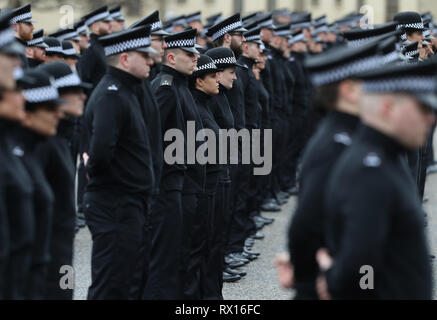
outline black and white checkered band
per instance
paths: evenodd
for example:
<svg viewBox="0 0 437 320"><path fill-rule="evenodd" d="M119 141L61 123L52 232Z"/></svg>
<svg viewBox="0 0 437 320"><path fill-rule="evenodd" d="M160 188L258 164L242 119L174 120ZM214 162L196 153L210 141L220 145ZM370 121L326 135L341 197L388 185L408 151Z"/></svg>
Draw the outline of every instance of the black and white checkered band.
<svg viewBox="0 0 437 320"><path fill-rule="evenodd" d="M401 40L403 41L407 41L407 34L405 33L404 32L401 36Z"/></svg>
<svg viewBox="0 0 437 320"><path fill-rule="evenodd" d="M191 39L184 39L167 42L166 43L168 48L188 47L194 47L195 45L195 38Z"/></svg>
<svg viewBox="0 0 437 320"><path fill-rule="evenodd" d="M325 25L323 26L322 26L318 28L317 27L314 31L316 34L324 32L329 32L329 28Z"/></svg>
<svg viewBox="0 0 437 320"><path fill-rule="evenodd" d="M215 70L213 69L218 69L215 63L213 62L203 65L199 66L198 67L197 71L210 70L210 69Z"/></svg>
<svg viewBox="0 0 437 320"><path fill-rule="evenodd" d="M311 22L305 22L301 23L291 24L290 28L292 29L305 28L309 28L307 29L311 28Z"/></svg>
<svg viewBox="0 0 437 320"><path fill-rule="evenodd" d="M152 32L158 30L158 29L162 29L162 26L161 21L158 21L151 24L151 30Z"/></svg>
<svg viewBox="0 0 437 320"><path fill-rule="evenodd" d="M405 52L405 56L410 57L408 58L413 57L415 57L413 56L419 55L419 50L412 50L414 51Z"/></svg>
<svg viewBox="0 0 437 320"><path fill-rule="evenodd" d="M420 30L424 29L424 25L422 21L421 23L402 24L399 24L397 27L397 29L403 28L408 29L415 29Z"/></svg>
<svg viewBox="0 0 437 320"><path fill-rule="evenodd" d="M9 28L0 32L0 47L2 47L11 43L14 41L14 33L13 29L9 27Z"/></svg>
<svg viewBox="0 0 437 320"><path fill-rule="evenodd" d="M381 64L381 58L377 56L372 56L357 61L353 61L349 63L342 66L338 67L322 72L312 74L312 81L315 86L319 86L340 81L349 77L355 74L373 69L377 67Z"/></svg>
<svg viewBox="0 0 437 320"><path fill-rule="evenodd" d="M244 37L246 38L246 42L260 41L259 40L261 39L260 35L253 35L255 36Z"/></svg>
<svg viewBox="0 0 437 320"><path fill-rule="evenodd" d="M65 76L54 80L54 86L59 89L60 88L73 87L80 86L81 84L81 80L77 74L75 73L73 73Z"/></svg>
<svg viewBox="0 0 437 320"><path fill-rule="evenodd" d="M63 50L63 54L69 56L74 55L78 54L77 53L74 48L68 48L70 49Z"/></svg>
<svg viewBox="0 0 437 320"><path fill-rule="evenodd" d="M40 38L36 38L29 41L27 43L28 46L33 46L43 43L44 41L43 37L38 37Z"/></svg>
<svg viewBox="0 0 437 320"><path fill-rule="evenodd" d="M121 11L117 11L115 12L111 14L110 14L112 18L116 19L117 18L122 17L122 15Z"/></svg>
<svg viewBox="0 0 437 320"><path fill-rule="evenodd" d="M49 47L45 49L47 53L48 52L52 52L59 53L63 54L63 50L61 46L58 46L54 47Z"/></svg>
<svg viewBox="0 0 437 320"><path fill-rule="evenodd" d="M303 35L305 34L299 34L299 35L292 38L289 42L290 44L294 44L294 43L302 41L305 42L306 40L305 36Z"/></svg>
<svg viewBox="0 0 437 320"><path fill-rule="evenodd" d="M32 13L30 12L28 12L14 17L10 19L10 24L16 23L30 19L32 19Z"/></svg>
<svg viewBox="0 0 437 320"><path fill-rule="evenodd" d="M173 26L178 25L186 25L187 22L185 18L181 18L179 19L178 19L172 22L172 24Z"/></svg>
<svg viewBox="0 0 437 320"><path fill-rule="evenodd" d="M87 29L86 25L81 25L83 26L78 27L76 31L78 32L76 33L83 33L87 31Z"/></svg>
<svg viewBox="0 0 437 320"><path fill-rule="evenodd" d="M264 22L261 22L258 26L262 28L271 26L275 23L273 23L273 19L271 19Z"/></svg>
<svg viewBox="0 0 437 320"><path fill-rule="evenodd" d="M213 59L213 62L217 65L234 65L238 62L237 61L235 57L225 57L227 58Z"/></svg>
<svg viewBox="0 0 437 320"><path fill-rule="evenodd" d="M429 93L434 92L435 86L435 77L417 76L406 76L404 77L396 78L380 80L366 81L364 83L364 92L370 92L377 93L402 91L420 93Z"/></svg>
<svg viewBox="0 0 437 320"><path fill-rule="evenodd" d="M277 37L282 36L287 37L291 35L291 30L282 30L280 31L276 31L274 32L274 36Z"/></svg>
<svg viewBox="0 0 437 320"><path fill-rule="evenodd" d="M211 39L214 41L220 38L226 34L227 33L242 27L243 25L241 21L237 21L237 22L231 24L223 27L221 30L219 30L212 35Z"/></svg>
<svg viewBox="0 0 437 320"><path fill-rule="evenodd" d="M54 100L59 98L58 90L53 86L48 86L46 87L42 87L24 90L22 91L25 98L27 102L32 103L40 103L42 102Z"/></svg>
<svg viewBox="0 0 437 320"><path fill-rule="evenodd" d="M201 14L200 14L193 16L186 19L187 24L188 23L196 21L200 21L202 20L201 18Z"/></svg>
<svg viewBox="0 0 437 320"><path fill-rule="evenodd" d="M97 15L95 15L87 19L85 23L88 27L89 26L97 21L102 20L106 18L110 15L108 11L104 12L103 12Z"/></svg>
<svg viewBox="0 0 437 320"><path fill-rule="evenodd" d="M358 47L365 43L371 40L377 38L375 37L366 37L368 38L364 38L353 40L348 41L347 45L349 46L347 47Z"/></svg>
<svg viewBox="0 0 437 320"><path fill-rule="evenodd" d="M395 51L392 52L381 57L381 63L384 64L388 64L396 61L400 59L399 52L395 50Z"/></svg>
<svg viewBox="0 0 437 320"><path fill-rule="evenodd" d="M150 46L150 38L148 37L144 37L142 38L132 39L111 45L104 48L105 54L107 56L108 56L116 54L135 49Z"/></svg>
<svg viewBox="0 0 437 320"><path fill-rule="evenodd" d="M60 41L64 41L64 40L73 38L78 36L78 32L77 31L73 31L59 36L56 38Z"/></svg>
<svg viewBox="0 0 437 320"><path fill-rule="evenodd" d="M426 29L423 33L423 35L425 38L430 36L431 35L431 31L429 28L427 31Z"/></svg>

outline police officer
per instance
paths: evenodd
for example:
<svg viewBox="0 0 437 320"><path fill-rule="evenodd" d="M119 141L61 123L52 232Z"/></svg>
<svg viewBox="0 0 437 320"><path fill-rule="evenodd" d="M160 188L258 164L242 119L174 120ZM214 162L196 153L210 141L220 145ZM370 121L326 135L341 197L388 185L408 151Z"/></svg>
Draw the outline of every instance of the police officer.
<svg viewBox="0 0 437 320"><path fill-rule="evenodd" d="M183 256L182 247L183 235L183 227L189 227L189 225L183 225L182 191L187 192L185 204L195 208L195 203L190 202L201 189L204 177L195 165L191 165L191 173L185 177L186 168L184 156L173 164L164 161L159 189L160 193L155 202L152 211L152 238L151 261L149 269L149 278L144 295L144 299L182 299L182 274L185 269L182 263ZM195 121L197 130L201 125L193 98L188 87L187 76L191 76L197 67L198 52L195 48L195 42L196 30L193 29L165 37L167 48L165 52L163 65L160 73L152 83L160 111L162 132L162 140L168 129L177 129L186 133L186 121ZM168 141L162 145L165 149L170 145ZM189 208L185 207L185 213Z"/></svg>
<svg viewBox="0 0 437 320"><path fill-rule="evenodd" d="M44 39L44 43L46 43L48 47L46 48L45 61L46 62L64 61L64 56L61 43L58 39L51 37L46 37L42 39Z"/></svg>
<svg viewBox="0 0 437 320"><path fill-rule="evenodd" d="M316 291L315 281L318 274L318 265L315 259L316 251L324 246L324 220L323 203L326 192L326 183L335 164L344 150L352 144L354 133L359 122L360 83L353 78L362 67L368 70L378 67L379 56L377 56L378 42L374 42L355 48L342 47L306 60L306 67L310 73L314 84L317 88L317 95L316 100L322 102L324 108L329 112L317 131L306 147L302 160L301 181L297 207L289 231L289 250L294 269L297 294L295 300L309 300L318 299ZM361 61L368 61L365 66L361 66ZM351 66L347 71L345 65Z"/></svg>
<svg viewBox="0 0 437 320"><path fill-rule="evenodd" d="M90 136L89 157L86 168L89 179L85 196L85 216L93 238L92 275L92 283L89 289L88 299L122 299L137 298L130 291L144 279L134 279L139 260L143 263L142 270L147 270L148 258L143 249L149 247L148 221L149 217L149 197L152 192L154 183L151 149L147 130L142 114L142 107L136 95L136 88L140 88L143 80L147 76L149 63L148 53L155 52L150 46L150 28L145 27L105 36L99 39L106 55L109 68L90 98L85 117L88 132Z"/></svg>
<svg viewBox="0 0 437 320"><path fill-rule="evenodd" d="M111 32L113 33L123 31L126 27L125 22L126 20L122 14L120 5L118 5L108 10L112 19L111 24Z"/></svg>
<svg viewBox="0 0 437 320"><path fill-rule="evenodd" d="M415 183L409 174L402 157L406 150L416 149L424 145L429 131L436 119L432 111L437 107L435 94L436 62L413 65L392 65L359 76L364 82L364 94L362 103L361 118L363 125L359 130L353 144L339 159L328 182L325 197L326 231L328 254L325 249L318 251L317 259L325 276L318 281L318 291L321 299L431 299L432 290L431 269L423 226L424 224L421 203L415 191ZM363 290L362 272L364 266L372 271L373 276L367 284L374 283L373 290ZM411 85L419 76L424 84Z"/></svg>
<svg viewBox="0 0 437 320"><path fill-rule="evenodd" d="M33 34L34 28L33 23L36 22L32 17L31 6L30 4L23 6L16 9L12 10L10 18L10 23L13 27L17 41L21 43L22 45L26 46L28 41L33 40ZM27 59L25 55L21 55L20 57L22 60L22 68L28 68L28 63Z"/></svg>
<svg viewBox="0 0 437 320"><path fill-rule="evenodd" d="M27 45L26 56L28 60L29 67L32 68L36 67L41 64L45 62L45 50L48 46L44 42L43 36L44 30L42 29L33 33L33 39L27 42Z"/></svg>
<svg viewBox="0 0 437 320"><path fill-rule="evenodd" d="M74 143L74 137L75 119L83 115L84 102L86 97L82 90L91 86L82 82L79 77L65 62L54 62L43 65L39 68L51 75L54 80L54 84L65 103L60 107L63 117L59 123L56 136L40 144L36 151L48 181L54 193L54 200L53 221L51 229L50 259L47 276L44 287L44 298L51 300L73 300L73 291L68 289L64 290L59 286L59 273L62 266L71 266L73 262L73 249L75 218L75 166L74 162L77 157L77 153Z"/></svg>

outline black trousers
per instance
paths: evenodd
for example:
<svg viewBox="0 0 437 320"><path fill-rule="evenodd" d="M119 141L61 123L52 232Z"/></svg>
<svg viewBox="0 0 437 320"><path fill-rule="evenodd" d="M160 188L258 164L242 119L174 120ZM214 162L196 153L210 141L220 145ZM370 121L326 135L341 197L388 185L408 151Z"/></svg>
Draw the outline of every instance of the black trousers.
<svg viewBox="0 0 437 320"><path fill-rule="evenodd" d="M178 300L183 298L182 277L181 271L182 255L182 233L183 219L182 210L181 191L161 191L154 204L152 210L151 219L152 241L152 245L150 253L150 261L148 279L146 287L143 295L143 299L150 300Z"/></svg>
<svg viewBox="0 0 437 320"><path fill-rule="evenodd" d="M126 300L136 298L131 296L131 289L139 283L135 276L138 266L138 257L148 238L144 233L147 229L147 199L139 196L124 194L116 194L109 192L87 192L84 197L85 215L93 239L92 256L92 283L88 292L88 300ZM148 264L145 256L144 265Z"/></svg>

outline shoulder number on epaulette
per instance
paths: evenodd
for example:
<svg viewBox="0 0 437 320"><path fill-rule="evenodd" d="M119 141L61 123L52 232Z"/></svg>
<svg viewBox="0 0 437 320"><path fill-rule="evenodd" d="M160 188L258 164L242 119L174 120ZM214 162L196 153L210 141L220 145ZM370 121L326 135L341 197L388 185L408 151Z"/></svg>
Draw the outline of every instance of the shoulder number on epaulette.
<svg viewBox="0 0 437 320"><path fill-rule="evenodd" d="M380 167L382 163L382 160L379 155L373 152L367 154L363 161L364 166L374 168Z"/></svg>
<svg viewBox="0 0 437 320"><path fill-rule="evenodd" d="M169 75L163 75L161 78L160 86L172 86L173 80L173 76Z"/></svg>

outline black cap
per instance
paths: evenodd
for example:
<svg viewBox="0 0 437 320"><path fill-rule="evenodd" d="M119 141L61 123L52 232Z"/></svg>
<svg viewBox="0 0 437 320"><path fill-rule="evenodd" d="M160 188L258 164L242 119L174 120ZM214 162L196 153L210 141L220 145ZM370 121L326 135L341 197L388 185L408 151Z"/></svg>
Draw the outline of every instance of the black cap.
<svg viewBox="0 0 437 320"><path fill-rule="evenodd" d="M185 15L179 15L181 16L174 17L171 21L172 26L181 26L186 27L187 24L186 17Z"/></svg>
<svg viewBox="0 0 437 320"><path fill-rule="evenodd" d="M207 51L205 54L212 58L216 66L221 69L224 69L232 67L243 67L242 65L238 64L234 54L232 50L228 48L222 47L217 47L219 48L214 48Z"/></svg>
<svg viewBox="0 0 437 320"><path fill-rule="evenodd" d="M257 27L253 29L250 29L248 32L244 33L244 36L246 40L246 42L253 42L255 43L262 44L261 37L261 27Z"/></svg>
<svg viewBox="0 0 437 320"><path fill-rule="evenodd" d="M99 8L88 14L83 17L85 23L88 27L92 25L94 23L100 21L112 21L112 19L108 10L108 6L104 6L100 8Z"/></svg>
<svg viewBox="0 0 437 320"><path fill-rule="evenodd" d="M262 14L257 17L256 21L259 27L274 30L275 26L274 25L273 14L271 13L265 13L267 14Z"/></svg>
<svg viewBox="0 0 437 320"><path fill-rule="evenodd" d="M33 23L37 21L33 19L32 18L31 5L29 4L18 8L11 11L10 22L11 24L15 23L24 22Z"/></svg>
<svg viewBox="0 0 437 320"><path fill-rule="evenodd" d="M201 54L198 60L197 65L197 70L193 73L192 78L197 78L203 75L218 72L223 70L219 69L214 62L212 58L207 55L203 54Z"/></svg>
<svg viewBox="0 0 437 320"><path fill-rule="evenodd" d="M399 13L394 17L394 21L398 24L398 28L403 28L407 30L417 30L422 31L424 30L424 26L422 18L419 13L415 12L409 12L411 11L407 12L403 12Z"/></svg>
<svg viewBox="0 0 437 320"><path fill-rule="evenodd" d="M48 45L44 43L43 35L45 30L41 29L40 30L33 32L33 39L27 42L27 46L30 47L37 47L45 49L49 46Z"/></svg>
<svg viewBox="0 0 437 320"><path fill-rule="evenodd" d="M149 25L151 26L151 34L154 35L160 35L164 36L169 35L169 33L163 30L163 27L159 17L159 11L157 10L153 12L153 13L146 17L137 21L130 26L129 28L131 29L142 26Z"/></svg>
<svg viewBox="0 0 437 320"><path fill-rule="evenodd" d="M303 28L310 29L312 25L312 22L311 13L304 13L297 18L292 20L290 27L292 29L298 29Z"/></svg>
<svg viewBox="0 0 437 320"><path fill-rule="evenodd" d="M78 34L87 36L88 34L87 27L85 23L85 21L83 18L74 24L74 28L77 32Z"/></svg>
<svg viewBox="0 0 437 320"><path fill-rule="evenodd" d="M300 31L293 32L289 41L290 44L294 44L299 42L303 42L306 43L307 41L304 34L302 30L298 30Z"/></svg>
<svg viewBox="0 0 437 320"><path fill-rule="evenodd" d="M136 51L146 53L158 53L151 47L150 32L150 26L143 26L136 28L127 30L101 37L98 40L104 48L105 54L107 56L118 54L129 51Z"/></svg>
<svg viewBox="0 0 437 320"><path fill-rule="evenodd" d="M398 43L398 38L395 36L391 36L383 40L382 40L378 46L378 51L381 57L381 62L383 65L402 61L401 60L397 45Z"/></svg>
<svg viewBox="0 0 437 320"><path fill-rule="evenodd" d="M252 18L256 18L259 13L260 12L253 12L255 13L251 13L246 15L242 17L241 18L242 22L244 23L248 21L254 19Z"/></svg>
<svg viewBox="0 0 437 320"><path fill-rule="evenodd" d="M349 46L357 46L361 45L365 41L371 40L377 37L397 30L397 23L393 22L388 23L379 25L375 25L373 29L364 29L358 28L346 31L342 34L347 41Z"/></svg>
<svg viewBox="0 0 437 320"><path fill-rule="evenodd" d="M289 39L291 36L292 32L290 28L290 25L286 25L284 26L279 26L274 29L274 36L277 37L284 37Z"/></svg>
<svg viewBox="0 0 437 320"><path fill-rule="evenodd" d="M61 42L64 57L69 58L71 58L80 59L80 55L78 54L74 48L73 44L69 41L66 40Z"/></svg>
<svg viewBox="0 0 437 320"><path fill-rule="evenodd" d="M363 80L363 88L365 93L395 93L399 92L408 93L412 95L419 101L432 109L437 110L437 98L436 94L437 88L437 62L434 57L422 63L416 64L405 64L401 65L397 64L388 65L359 75L359 79Z"/></svg>
<svg viewBox="0 0 437 320"><path fill-rule="evenodd" d="M110 9L109 10L110 15L112 19L118 21L122 22L126 21L126 20L122 14L121 10L121 6L119 5L114 7L113 7Z"/></svg>
<svg viewBox="0 0 437 320"><path fill-rule="evenodd" d="M201 22L202 20L201 11L197 11L197 12L190 14L185 17L186 21L187 24L193 22L197 21Z"/></svg>
<svg viewBox="0 0 437 320"><path fill-rule="evenodd" d="M212 26L219 23L222 19L222 14L220 13L209 16L209 17L206 18L207 21L207 25L211 25Z"/></svg>
<svg viewBox="0 0 437 320"><path fill-rule="evenodd" d="M325 15L322 16L317 18L313 21L313 25L316 29L320 27L320 26L327 25L328 23L327 16Z"/></svg>
<svg viewBox="0 0 437 320"><path fill-rule="evenodd" d="M36 69L29 69L24 71L24 77L33 79L32 83L27 81L22 83L22 93L26 101L26 110L34 110L37 105L42 104L61 104L65 102L64 100L60 99L58 89L54 86L52 77L47 73L38 68Z"/></svg>
<svg viewBox="0 0 437 320"><path fill-rule="evenodd" d="M61 42L57 39L52 37L45 37L44 40L48 47L46 49L46 55L48 55L49 56L54 54L63 55L63 51Z"/></svg>
<svg viewBox="0 0 437 320"><path fill-rule="evenodd" d="M191 53L199 54L198 50L195 47L196 43L197 29L191 29L184 31L167 36L164 40L165 40L168 49L174 48L178 48Z"/></svg>
<svg viewBox="0 0 437 320"><path fill-rule="evenodd" d="M10 24L10 14L6 14L2 13L0 15L0 52L1 52L14 42L16 41L14 36L14 32L13 29Z"/></svg>
<svg viewBox="0 0 437 320"><path fill-rule="evenodd" d="M243 29L243 24L240 18L240 14L238 13L234 15L218 23L218 24L214 25L208 29L207 36L212 38L211 39L212 41L216 41L218 39L222 38L226 34L230 32L247 32L248 30L244 28Z"/></svg>
<svg viewBox="0 0 437 320"><path fill-rule="evenodd" d="M418 43L417 41L406 45L403 49L403 53L406 58L407 58L407 62L414 62L418 60L420 55L418 48Z"/></svg>
<svg viewBox="0 0 437 320"><path fill-rule="evenodd" d="M359 47L345 47L347 46L336 47L324 53L306 58L305 65L307 69L311 74L312 83L316 86L320 86L338 82L354 77L358 73L376 68L380 65L381 61L380 57L377 53L379 41L372 41Z"/></svg>
<svg viewBox="0 0 437 320"><path fill-rule="evenodd" d="M49 33L49 37L53 37L57 39L61 42L65 40L69 40L80 41L80 39L77 30L68 28L66 29L60 29L54 33L50 34Z"/></svg>
<svg viewBox="0 0 437 320"><path fill-rule="evenodd" d="M83 82L82 81L76 72L73 71L66 63L62 62L52 62L40 66L39 69L40 69L49 74L53 77L53 84L58 90L76 88L81 88L88 89L93 88L91 84Z"/></svg>

